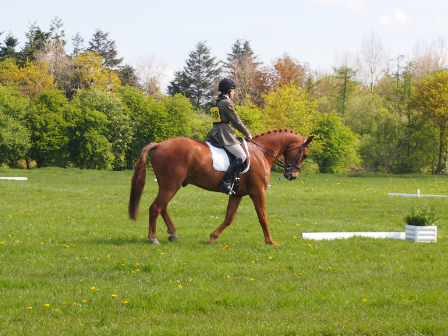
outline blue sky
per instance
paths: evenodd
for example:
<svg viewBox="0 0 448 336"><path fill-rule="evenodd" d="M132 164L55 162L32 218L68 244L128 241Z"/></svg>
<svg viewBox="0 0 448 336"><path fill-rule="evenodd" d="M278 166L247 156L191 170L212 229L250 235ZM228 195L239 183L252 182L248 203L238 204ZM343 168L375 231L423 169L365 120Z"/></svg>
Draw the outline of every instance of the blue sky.
<svg viewBox="0 0 448 336"><path fill-rule="evenodd" d="M171 71L179 70L198 41L207 41L213 56L223 60L237 38L250 40L254 51L265 64L286 52L302 62L308 62L313 69L332 69L336 53L350 52L355 55L363 38L373 30L380 38L392 57L402 54L412 56L412 49L418 38L430 41L440 36L448 37L448 1L434 0L419 1L413 0L384 1L358 0L267 0L190 1L92 0L63 1L46 0L34 1L24 0L20 1L0 0L0 31L11 32L23 43L30 22L36 22L43 30L48 30L51 21L56 15L62 19L67 37L71 38L78 30L88 43L97 27L110 33L110 37L115 40L120 54L126 62L131 64L141 57L153 55L159 60L165 62Z"/></svg>

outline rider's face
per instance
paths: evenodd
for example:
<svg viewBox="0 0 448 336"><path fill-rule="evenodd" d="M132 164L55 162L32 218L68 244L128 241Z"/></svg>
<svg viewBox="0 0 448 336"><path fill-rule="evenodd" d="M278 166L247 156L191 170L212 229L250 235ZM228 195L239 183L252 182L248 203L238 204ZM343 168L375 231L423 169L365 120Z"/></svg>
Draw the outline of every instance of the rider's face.
<svg viewBox="0 0 448 336"><path fill-rule="evenodd" d="M231 90L229 96L230 99L234 99L233 98L235 94L235 90Z"/></svg>

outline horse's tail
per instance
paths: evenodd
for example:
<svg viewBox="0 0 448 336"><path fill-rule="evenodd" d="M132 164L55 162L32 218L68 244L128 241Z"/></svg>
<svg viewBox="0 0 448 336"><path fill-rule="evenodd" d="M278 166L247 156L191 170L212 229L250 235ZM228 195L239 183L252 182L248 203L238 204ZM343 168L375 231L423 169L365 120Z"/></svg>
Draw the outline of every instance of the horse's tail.
<svg viewBox="0 0 448 336"><path fill-rule="evenodd" d="M157 147L159 143L153 142L143 148L140 156L136 164L134 174L132 178L131 186L131 190L128 209L129 218L133 220L137 220L140 200L145 185L146 173L146 167L147 155L149 151Z"/></svg>

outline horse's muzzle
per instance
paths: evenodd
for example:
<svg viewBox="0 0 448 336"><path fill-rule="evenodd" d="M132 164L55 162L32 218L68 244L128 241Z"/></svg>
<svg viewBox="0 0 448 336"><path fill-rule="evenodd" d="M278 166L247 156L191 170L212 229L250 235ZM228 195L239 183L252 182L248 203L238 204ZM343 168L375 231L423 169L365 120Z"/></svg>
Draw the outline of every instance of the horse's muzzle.
<svg viewBox="0 0 448 336"><path fill-rule="evenodd" d="M291 181L296 179L297 177L297 175L294 175L297 173L289 172L285 172L284 175L284 177Z"/></svg>

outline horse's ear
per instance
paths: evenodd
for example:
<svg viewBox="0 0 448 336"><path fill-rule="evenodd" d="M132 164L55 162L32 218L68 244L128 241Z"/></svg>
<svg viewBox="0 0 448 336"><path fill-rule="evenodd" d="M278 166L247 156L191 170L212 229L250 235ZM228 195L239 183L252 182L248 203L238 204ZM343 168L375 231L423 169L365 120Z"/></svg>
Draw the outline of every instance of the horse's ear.
<svg viewBox="0 0 448 336"><path fill-rule="evenodd" d="M313 140L314 136L310 136L306 141L306 145L310 145L308 144Z"/></svg>

